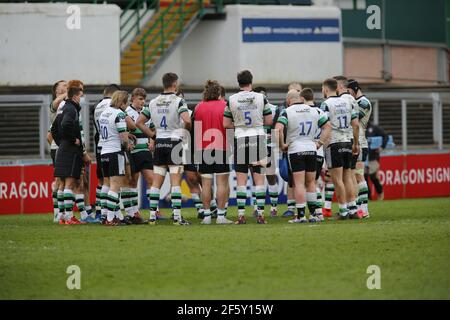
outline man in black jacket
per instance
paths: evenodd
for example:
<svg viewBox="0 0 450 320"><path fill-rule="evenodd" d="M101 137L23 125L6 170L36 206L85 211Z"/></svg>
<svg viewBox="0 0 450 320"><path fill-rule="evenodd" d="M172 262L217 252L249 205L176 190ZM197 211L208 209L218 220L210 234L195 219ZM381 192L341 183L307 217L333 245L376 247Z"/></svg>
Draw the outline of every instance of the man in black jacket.
<svg viewBox="0 0 450 320"><path fill-rule="evenodd" d="M82 87L69 87L67 95L68 99L66 100L63 111L56 119L52 127L52 135L59 147L56 155L54 176L64 180L64 195L65 213L64 217L60 220L60 224L81 224L81 222L73 216L73 209L75 197L73 191L76 187L82 171L83 163L89 163L89 157L86 152L82 143L79 115L80 109L80 100L83 95L83 91Z"/></svg>
<svg viewBox="0 0 450 320"><path fill-rule="evenodd" d="M384 197L383 188L378 178L378 173L380 165L379 163L381 151L387 146L388 137L383 129L374 124L371 119L366 130L366 137L368 138L369 144L368 167L366 168L366 172L365 176L367 183L370 178L375 188L377 195L377 199L381 201ZM371 142L371 138L376 138L382 139L381 146L375 146L375 144ZM371 194L369 191L369 199L372 200Z"/></svg>

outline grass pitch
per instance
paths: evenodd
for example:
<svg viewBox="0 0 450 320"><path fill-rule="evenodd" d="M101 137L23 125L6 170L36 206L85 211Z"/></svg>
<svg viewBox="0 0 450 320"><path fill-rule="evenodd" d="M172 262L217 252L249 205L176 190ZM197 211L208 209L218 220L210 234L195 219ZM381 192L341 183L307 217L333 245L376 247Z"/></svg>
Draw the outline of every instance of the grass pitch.
<svg viewBox="0 0 450 320"><path fill-rule="evenodd" d="M51 223L51 214L0 216L0 299L450 299L450 198L370 202L371 219L355 221L330 221L319 224L289 225L286 218L268 218L268 225L257 225L252 217L247 219L248 225L208 226L200 225L192 209L182 211L194 224L187 227L171 225L168 221L156 226L127 226L114 228L97 225L75 226L61 226ZM67 277L66 270L69 265L78 265L81 269L81 290L69 290L66 285ZM381 290L369 290L365 284L369 276L366 272L369 265L378 265L381 270ZM235 219L236 210L233 206L228 215ZM285 206L280 206L279 212L284 212ZM167 217L170 211L163 211Z"/></svg>

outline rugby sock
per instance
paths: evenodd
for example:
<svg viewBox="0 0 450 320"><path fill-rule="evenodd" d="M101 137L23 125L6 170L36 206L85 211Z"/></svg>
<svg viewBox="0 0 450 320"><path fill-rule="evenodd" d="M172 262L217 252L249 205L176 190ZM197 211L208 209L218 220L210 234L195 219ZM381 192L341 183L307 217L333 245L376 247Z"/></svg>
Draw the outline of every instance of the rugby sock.
<svg viewBox="0 0 450 320"><path fill-rule="evenodd" d="M209 209L204 209L204 217L208 217L211 216L211 210Z"/></svg>
<svg viewBox="0 0 450 320"><path fill-rule="evenodd" d="M349 212L347 208L347 204L345 203L343 204L339 204L339 214L344 217L347 216L347 215Z"/></svg>
<svg viewBox="0 0 450 320"><path fill-rule="evenodd" d="M101 207L101 213L102 217L106 217L108 212L108 208L107 206L108 200L109 186L103 185L102 188L101 194L102 198Z"/></svg>
<svg viewBox="0 0 450 320"><path fill-rule="evenodd" d="M98 185L96 188L96 194L95 209L96 211L100 211L101 210L102 192L102 186Z"/></svg>
<svg viewBox="0 0 450 320"><path fill-rule="evenodd" d="M132 202L130 188L122 188L122 190L120 196L123 206L125 211L128 216L132 217L134 216L134 212L132 206Z"/></svg>
<svg viewBox="0 0 450 320"><path fill-rule="evenodd" d="M293 199L288 199L287 202L288 210L293 211L291 212L295 212L296 205L296 201Z"/></svg>
<svg viewBox="0 0 450 320"><path fill-rule="evenodd" d="M333 196L334 194L334 184L330 183L327 183L325 186L325 203L324 205L325 209L331 209Z"/></svg>
<svg viewBox="0 0 450 320"><path fill-rule="evenodd" d="M65 214L65 218L66 220L70 220L73 216L73 210L74 202L75 198L73 193L72 190L68 189L64 189L64 200Z"/></svg>
<svg viewBox="0 0 450 320"><path fill-rule="evenodd" d="M247 197L246 186L237 186L236 189L237 197L238 215L240 216L244 216L245 214L245 206Z"/></svg>
<svg viewBox="0 0 450 320"><path fill-rule="evenodd" d="M54 211L54 219L56 220L57 217L59 213L58 200L58 194L56 190L52 192L53 207Z"/></svg>
<svg viewBox="0 0 450 320"><path fill-rule="evenodd" d="M317 193L315 192L306 192L306 197L308 209L311 216L315 216L316 215L317 197Z"/></svg>
<svg viewBox="0 0 450 320"><path fill-rule="evenodd" d="M58 206L59 210L60 218L64 218L65 207L64 200L64 192L60 190L57 191L57 196Z"/></svg>
<svg viewBox="0 0 450 320"><path fill-rule="evenodd" d="M215 199L213 198L211 201L210 206L210 210L212 214L216 213L217 209L217 203Z"/></svg>
<svg viewBox="0 0 450 320"><path fill-rule="evenodd" d="M369 190L368 189L367 183L368 182L364 181L358 184L359 190L359 195L358 200L360 201L362 210L367 213L368 211L368 194Z"/></svg>
<svg viewBox="0 0 450 320"><path fill-rule="evenodd" d="M174 220L180 220L181 218L181 199L182 201L181 187L179 186L173 186L171 189L171 198Z"/></svg>
<svg viewBox="0 0 450 320"><path fill-rule="evenodd" d="M355 201L352 201L348 203L348 209L351 214L356 214L357 210L357 206Z"/></svg>
<svg viewBox="0 0 450 320"><path fill-rule="evenodd" d="M257 187L253 186L252 197L252 201L254 209L255 210L259 209L258 208L257 203L256 188Z"/></svg>
<svg viewBox="0 0 450 320"><path fill-rule="evenodd" d="M156 220L156 212L158 207L160 196L160 189L153 187L149 188L151 189L147 189L147 195L150 205L150 220Z"/></svg>
<svg viewBox="0 0 450 320"><path fill-rule="evenodd" d="M84 200L84 194L76 194L75 197L75 201L79 212L82 220L86 219L88 215L87 214L85 209Z"/></svg>
<svg viewBox="0 0 450 320"><path fill-rule="evenodd" d="M275 185L269 185L268 189L269 191L269 195L272 208L273 207L277 207L278 201L278 184L273 184Z"/></svg>
<svg viewBox="0 0 450 320"><path fill-rule="evenodd" d="M138 204L138 189L136 188L130 188L130 197L132 204L132 210L133 214L138 212L139 211Z"/></svg>
<svg viewBox="0 0 450 320"><path fill-rule="evenodd" d="M218 212L218 217L224 217L226 214L226 209L220 209L219 207Z"/></svg>
<svg viewBox="0 0 450 320"><path fill-rule="evenodd" d="M107 196L107 221L110 222L113 220L116 214L116 211L119 206L119 194L113 191L108 191Z"/></svg>
<svg viewBox="0 0 450 320"><path fill-rule="evenodd" d="M93 211L92 213L92 206L90 205L86 205L85 208L86 212L88 216L92 215Z"/></svg>
<svg viewBox="0 0 450 320"><path fill-rule="evenodd" d="M306 203L299 203L295 205L295 206L297 210L298 218L306 217L305 216L305 209Z"/></svg>
<svg viewBox="0 0 450 320"><path fill-rule="evenodd" d="M202 208L202 202L198 193L191 193L191 196L194 203L194 205L198 213Z"/></svg>
<svg viewBox="0 0 450 320"><path fill-rule="evenodd" d="M264 185L260 185L255 187L256 196L257 204L258 215L261 216L264 214L265 204L265 200L266 192L265 187Z"/></svg>
<svg viewBox="0 0 450 320"><path fill-rule="evenodd" d="M322 208L323 204L322 199L322 190L319 188L317 188L317 196L316 209L316 213L318 214L322 214Z"/></svg>

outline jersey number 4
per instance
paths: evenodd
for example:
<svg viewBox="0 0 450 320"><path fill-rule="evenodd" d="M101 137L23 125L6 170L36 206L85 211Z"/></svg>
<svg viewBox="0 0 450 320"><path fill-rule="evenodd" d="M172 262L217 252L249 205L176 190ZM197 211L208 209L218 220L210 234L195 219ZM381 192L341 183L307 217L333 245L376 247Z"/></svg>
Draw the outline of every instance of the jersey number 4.
<svg viewBox="0 0 450 320"><path fill-rule="evenodd" d="M164 128L165 130L167 129L167 125L166 116L163 116L160 123L160 127Z"/></svg>

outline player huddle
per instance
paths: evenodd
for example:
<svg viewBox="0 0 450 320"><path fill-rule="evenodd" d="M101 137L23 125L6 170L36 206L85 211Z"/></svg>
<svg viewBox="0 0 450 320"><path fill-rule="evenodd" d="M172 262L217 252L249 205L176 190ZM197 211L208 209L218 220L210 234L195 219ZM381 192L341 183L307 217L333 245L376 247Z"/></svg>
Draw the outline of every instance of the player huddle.
<svg viewBox="0 0 450 320"><path fill-rule="evenodd" d="M163 92L145 106L147 94L143 88L135 88L130 95L115 85L106 86L104 97L94 109L95 138L98 184L96 192L95 212L84 204L87 189L85 164L91 162L85 148L80 112L84 86L81 81L71 80L54 99L53 107L59 103L49 136L49 142L54 141L55 188L54 193L55 222L62 224L81 224L89 222L99 222L111 226L122 224L155 224L162 218L158 207L162 185L168 172L170 179L170 198L172 206L172 218L174 225L190 225L181 212L181 180L184 172L202 225L211 224L214 217L217 224L230 224L234 222L226 218L230 191L229 182L230 169L236 171L236 194L238 217L234 224L246 224L247 181L249 171L253 182L254 214L257 224L265 224L266 178L268 182L271 206L270 215L277 216L278 192L277 169L279 160L287 161L288 209L282 216L292 216L290 223L318 222L332 216L331 203L335 189L339 208L338 219L369 217L367 206L368 190L363 171L368 151L365 131L371 112L370 102L362 93L358 83L341 76L324 80L322 87L324 101L320 105L314 102L314 92L308 88L302 89L299 84L291 84L287 93L285 107L276 107L268 102L265 88L252 88L253 76L249 70L238 72L237 80L241 90L225 100L225 89L216 81L208 80L204 88L202 101L191 112L179 90L178 75L167 72L163 77ZM138 180L140 173L146 182L150 211L149 220L142 219L138 206ZM325 204L322 203L322 171L326 171L325 177ZM81 221L73 216L74 200L81 214ZM126 214L122 214L121 203ZM307 219L306 207L310 213Z"/></svg>

